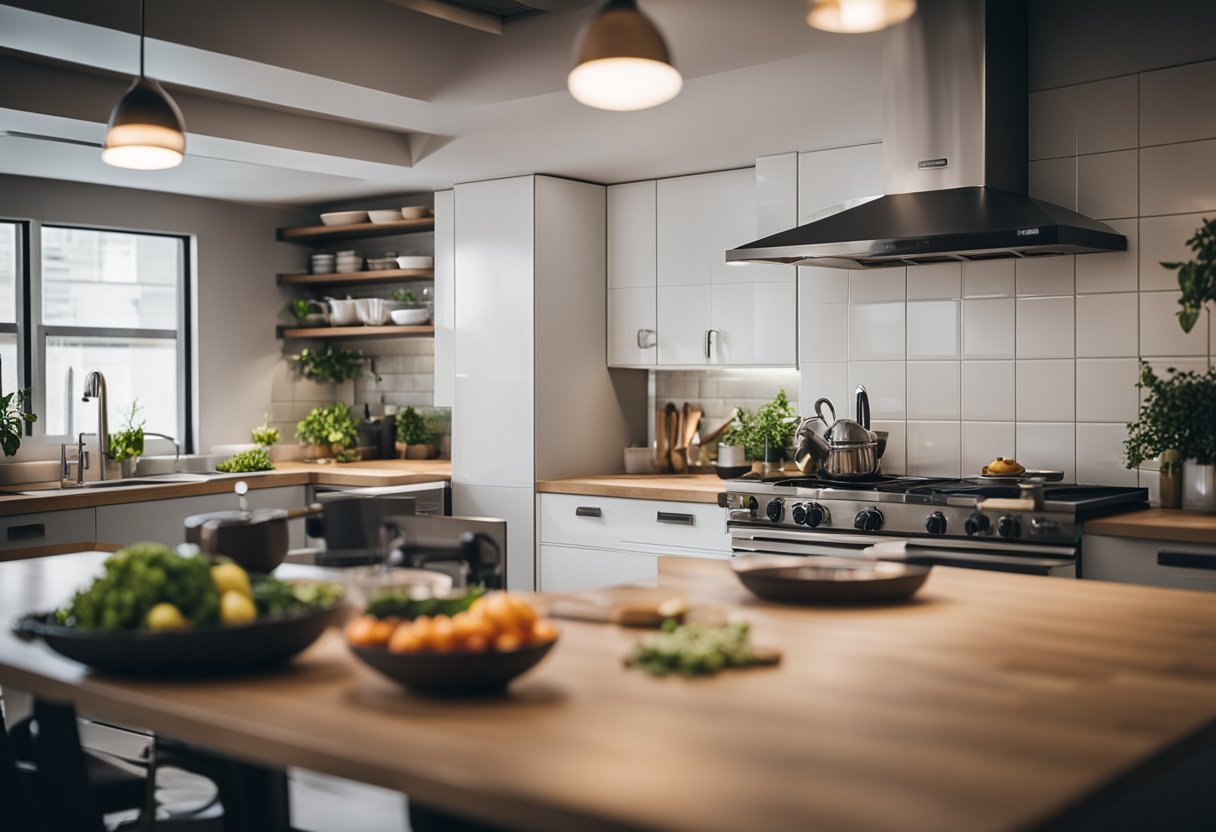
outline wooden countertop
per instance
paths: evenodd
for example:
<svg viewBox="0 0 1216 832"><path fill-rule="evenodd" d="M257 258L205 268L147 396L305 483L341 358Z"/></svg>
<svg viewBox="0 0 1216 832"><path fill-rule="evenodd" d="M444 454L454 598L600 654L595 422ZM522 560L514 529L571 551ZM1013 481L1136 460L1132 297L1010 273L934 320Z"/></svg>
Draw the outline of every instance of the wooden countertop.
<svg viewBox="0 0 1216 832"><path fill-rule="evenodd" d="M536 485L537 492L702 503L716 503L718 494L726 489L725 481L712 474L662 475L646 474L613 474L597 476L568 478L538 481Z"/></svg>
<svg viewBox="0 0 1216 832"><path fill-rule="evenodd" d="M1109 516L1084 523L1083 533L1088 534L1206 544L1216 544L1216 515L1175 509L1165 509L1155 508Z"/></svg>
<svg viewBox="0 0 1216 832"><path fill-rule="evenodd" d="M31 495L13 492L39 490L39 486L14 486L8 491L0 493L0 516L120 504L230 492L235 481L244 479L252 489L315 484L363 487L381 487L445 481L451 478L451 460L372 460L343 464L326 464L295 462L279 462L275 471L212 476L203 481L179 483L170 482L109 488L57 489L57 483L45 484L45 488L53 493Z"/></svg>
<svg viewBox="0 0 1216 832"><path fill-rule="evenodd" d="M153 729L258 763L300 766L404 791L428 803L483 819L534 830L884 830L1008 830L1030 828L1109 787L1119 790L1156 755L1216 724L1216 596L1204 593L936 567L914 603L872 608L800 608L760 603L737 583L724 563L664 557L658 582L697 603L717 605L747 615L756 643L784 650L783 664L699 679L654 679L621 664L638 633L608 625L563 621L561 639L549 657L500 698L465 700L414 697L355 661L333 631L286 668L257 677L186 682L126 680L94 674L36 644L0 632L0 684L75 704L83 713ZM101 563L98 554L0 564L0 618L58 605Z"/></svg>

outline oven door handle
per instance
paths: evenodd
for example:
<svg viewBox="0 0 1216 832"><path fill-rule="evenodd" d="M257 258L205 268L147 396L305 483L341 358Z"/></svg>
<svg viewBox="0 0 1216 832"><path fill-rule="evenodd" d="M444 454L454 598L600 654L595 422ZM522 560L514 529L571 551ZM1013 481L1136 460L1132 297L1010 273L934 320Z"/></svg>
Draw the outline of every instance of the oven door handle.
<svg viewBox="0 0 1216 832"><path fill-rule="evenodd" d="M1075 548L1061 545L1019 544L990 538L959 540L947 538L903 538L896 536L881 536L860 534L849 531L833 532L822 532L809 529L785 531L781 529L738 525L731 523L729 527L733 545L737 546L740 541L754 541L777 540L793 544L810 542L845 547L856 548L906 539L909 549L931 548L944 550L963 549L972 551L979 550L998 552L1026 552L1073 559L1077 553Z"/></svg>

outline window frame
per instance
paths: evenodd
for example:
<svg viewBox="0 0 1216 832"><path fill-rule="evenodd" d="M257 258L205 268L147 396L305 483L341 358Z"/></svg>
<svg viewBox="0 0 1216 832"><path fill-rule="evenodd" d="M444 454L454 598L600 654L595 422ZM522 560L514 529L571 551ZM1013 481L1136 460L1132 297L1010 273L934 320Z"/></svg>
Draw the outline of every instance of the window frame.
<svg viewBox="0 0 1216 832"><path fill-rule="evenodd" d="M16 334L17 359L16 376L18 389L30 389L29 379L32 378L29 306L32 251L31 220L0 215L0 223L14 226L16 233L16 269L14 285L14 301L15 319L14 323L0 322L0 334ZM36 411L32 398L27 398L24 403L25 412ZM27 424L24 431L27 437L35 435L36 425Z"/></svg>
<svg viewBox="0 0 1216 832"><path fill-rule="evenodd" d="M177 376L176 380L177 422L175 434L183 453L194 452L193 417L193 366L194 332L192 316L192 301L195 237L189 234L82 223L25 220L28 257L24 257L23 293L19 298L19 308L24 322L25 338L18 338L19 362L26 373L21 383L32 391L28 406L39 414L45 414L49 384L31 382L36 379L45 382L47 338L57 336L147 338L173 338L176 343ZM43 323L42 231L46 227L173 238L181 242L181 262L176 284L178 329L49 325ZM66 434L46 434L44 419L33 425L37 435L75 440ZM84 376L75 380L80 386L84 383ZM24 344L24 361L20 360L23 340Z"/></svg>

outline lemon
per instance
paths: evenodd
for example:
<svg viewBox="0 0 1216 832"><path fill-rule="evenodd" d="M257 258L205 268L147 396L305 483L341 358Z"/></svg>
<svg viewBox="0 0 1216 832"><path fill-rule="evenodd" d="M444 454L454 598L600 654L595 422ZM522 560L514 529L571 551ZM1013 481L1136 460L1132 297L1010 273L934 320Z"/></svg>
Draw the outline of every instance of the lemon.
<svg viewBox="0 0 1216 832"><path fill-rule="evenodd" d="M221 595L234 590L247 598L252 598L252 590L249 577L245 570L236 563L227 562L215 565L211 569L212 580Z"/></svg>
<svg viewBox="0 0 1216 832"><path fill-rule="evenodd" d="M250 597L235 589L231 589L222 593L220 601L220 616L221 622L227 625L245 624L254 621L257 615L256 608Z"/></svg>
<svg viewBox="0 0 1216 832"><path fill-rule="evenodd" d="M172 630L183 629L187 627L187 622L179 609L171 603L158 603L148 610L145 619L146 626L152 630Z"/></svg>

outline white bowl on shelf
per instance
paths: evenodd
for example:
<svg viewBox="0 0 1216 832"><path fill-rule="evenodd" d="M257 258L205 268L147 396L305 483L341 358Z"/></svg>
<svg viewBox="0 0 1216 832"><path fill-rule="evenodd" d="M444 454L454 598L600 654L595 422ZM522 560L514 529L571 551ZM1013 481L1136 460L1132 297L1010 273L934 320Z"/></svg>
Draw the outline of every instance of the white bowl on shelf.
<svg viewBox="0 0 1216 832"><path fill-rule="evenodd" d="M330 322L332 326L350 326L359 322L357 300L326 298L330 308Z"/></svg>
<svg viewBox="0 0 1216 832"><path fill-rule="evenodd" d="M388 321L390 313L383 298L362 298L355 301L359 320L366 326L382 326Z"/></svg>
<svg viewBox="0 0 1216 832"><path fill-rule="evenodd" d="M434 261L433 256L417 255L408 255L396 257L397 267L404 270L409 269L429 269L433 267Z"/></svg>
<svg viewBox="0 0 1216 832"><path fill-rule="evenodd" d="M371 222L376 224L380 224L400 221L403 218L399 209L375 209L367 212Z"/></svg>
<svg viewBox="0 0 1216 832"><path fill-rule="evenodd" d="M368 211L341 211L337 212L322 213L320 216L323 225L330 226L345 225L363 223L368 221Z"/></svg>
<svg viewBox="0 0 1216 832"><path fill-rule="evenodd" d="M429 217L431 214L431 209L421 206L408 206L400 208L400 217L404 219L417 219Z"/></svg>
<svg viewBox="0 0 1216 832"><path fill-rule="evenodd" d="M431 309L424 307L415 307L413 308L397 309L390 312L393 323L397 325L422 325L431 319Z"/></svg>

